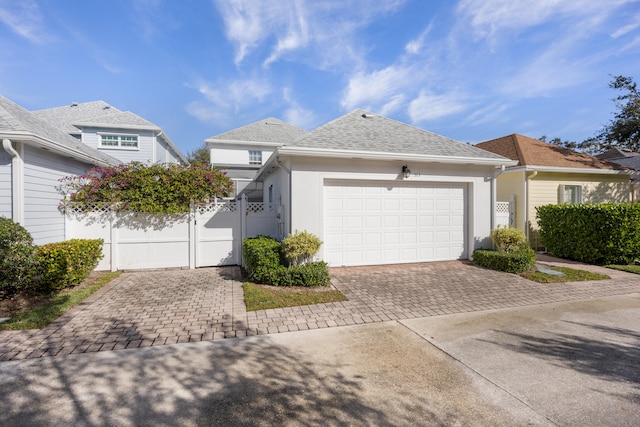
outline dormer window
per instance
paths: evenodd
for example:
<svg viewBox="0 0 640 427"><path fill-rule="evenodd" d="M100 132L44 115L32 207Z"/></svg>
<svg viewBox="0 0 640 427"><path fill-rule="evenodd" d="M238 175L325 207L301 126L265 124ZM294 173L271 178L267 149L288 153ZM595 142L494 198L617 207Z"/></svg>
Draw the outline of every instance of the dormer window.
<svg viewBox="0 0 640 427"><path fill-rule="evenodd" d="M252 165L261 165L262 163L262 151L258 150L249 150L249 164Z"/></svg>
<svg viewBox="0 0 640 427"><path fill-rule="evenodd" d="M138 149L138 135L105 134L100 134L100 147L105 148Z"/></svg>

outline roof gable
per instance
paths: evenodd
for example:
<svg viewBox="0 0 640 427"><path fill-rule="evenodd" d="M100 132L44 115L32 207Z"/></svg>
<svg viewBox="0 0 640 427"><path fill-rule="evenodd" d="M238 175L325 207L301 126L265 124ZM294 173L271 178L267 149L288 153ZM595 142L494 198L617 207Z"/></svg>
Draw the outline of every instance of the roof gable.
<svg viewBox="0 0 640 427"><path fill-rule="evenodd" d="M207 138L206 142L214 142L215 140L234 141L244 141L288 144L308 134L306 130L296 127L276 118L269 117L236 129L232 130Z"/></svg>
<svg viewBox="0 0 640 427"><path fill-rule="evenodd" d="M552 144L518 134L514 134L480 143L475 146L477 147L518 161L518 166L569 168L588 169L606 169L621 170L626 169L619 165L604 161L589 155L571 150Z"/></svg>
<svg viewBox="0 0 640 427"><path fill-rule="evenodd" d="M384 153L396 153L450 157L493 159L505 160L501 156L449 138L400 122L378 115L373 114L361 109L356 109L314 130L306 136L295 142L291 146L335 150Z"/></svg>
<svg viewBox="0 0 640 427"><path fill-rule="evenodd" d="M0 133L17 134L14 139L21 140L29 139L28 136L37 137L41 138L50 142L47 148L58 149L63 147L72 151L83 157L95 159L106 164L118 164L118 160L104 153L89 147L59 128L51 125L27 110L4 97L0 96Z"/></svg>

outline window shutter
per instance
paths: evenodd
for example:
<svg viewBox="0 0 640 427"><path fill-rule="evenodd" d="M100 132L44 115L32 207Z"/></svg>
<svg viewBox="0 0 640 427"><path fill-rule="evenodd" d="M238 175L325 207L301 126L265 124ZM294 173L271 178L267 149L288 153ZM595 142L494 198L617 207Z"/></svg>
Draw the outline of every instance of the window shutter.
<svg viewBox="0 0 640 427"><path fill-rule="evenodd" d="M560 184L558 187L558 204L562 204L565 203L565 186L564 184Z"/></svg>

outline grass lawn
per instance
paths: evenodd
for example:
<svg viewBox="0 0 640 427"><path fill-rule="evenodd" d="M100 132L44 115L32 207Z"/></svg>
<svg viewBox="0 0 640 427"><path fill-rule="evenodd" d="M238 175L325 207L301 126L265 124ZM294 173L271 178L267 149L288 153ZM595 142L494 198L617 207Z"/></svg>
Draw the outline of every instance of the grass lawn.
<svg viewBox="0 0 640 427"><path fill-rule="evenodd" d="M247 311L251 311L316 304L343 301L348 299L339 291L324 287L302 288L304 287L278 287L263 285L257 285L250 282L244 282L243 286L245 303Z"/></svg>
<svg viewBox="0 0 640 427"><path fill-rule="evenodd" d="M611 279L606 275L564 267L552 267L551 270L561 272L565 275L561 276L553 275L537 271L535 272L526 272L519 274L523 277L536 282L543 283L555 283L570 282Z"/></svg>
<svg viewBox="0 0 640 427"><path fill-rule="evenodd" d="M92 294L109 282L119 276L122 272L112 272L102 275L88 278L76 287L63 290L58 293L47 298L45 302L37 306L12 314L10 320L4 323L0 324L0 331L7 330L39 329L44 327Z"/></svg>
<svg viewBox="0 0 640 427"><path fill-rule="evenodd" d="M605 267L609 268L627 272L638 274L640 274L640 266L638 265L608 265Z"/></svg>

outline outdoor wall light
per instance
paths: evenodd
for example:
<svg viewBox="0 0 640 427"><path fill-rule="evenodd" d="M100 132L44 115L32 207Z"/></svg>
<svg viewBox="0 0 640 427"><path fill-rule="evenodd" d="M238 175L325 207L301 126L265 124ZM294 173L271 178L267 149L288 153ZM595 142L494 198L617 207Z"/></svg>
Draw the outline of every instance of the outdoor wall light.
<svg viewBox="0 0 640 427"><path fill-rule="evenodd" d="M409 177L411 173L410 169L409 169L408 165L403 165L402 168L402 173L404 177L405 178L409 178Z"/></svg>

